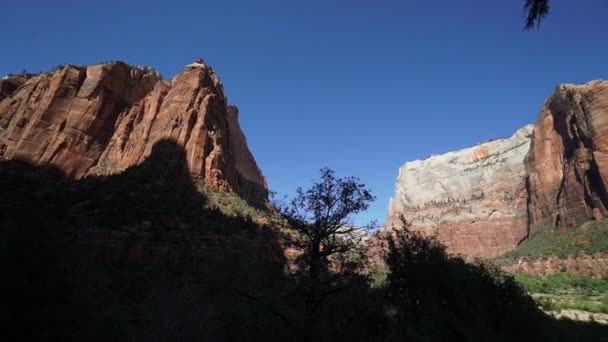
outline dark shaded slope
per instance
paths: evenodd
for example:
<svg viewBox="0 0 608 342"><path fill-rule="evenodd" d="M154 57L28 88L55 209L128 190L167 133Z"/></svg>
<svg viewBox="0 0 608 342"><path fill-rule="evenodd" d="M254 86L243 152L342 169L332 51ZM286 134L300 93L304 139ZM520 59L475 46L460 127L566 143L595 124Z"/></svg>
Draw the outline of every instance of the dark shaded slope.
<svg viewBox="0 0 608 342"><path fill-rule="evenodd" d="M173 142L167 140L156 143L150 158L118 175L71 180L52 167L41 167L14 160L0 163L0 269L3 273L0 283L0 328L6 340L61 341L302 341L307 337L304 295L307 288L306 279L285 271L286 264L276 231L245 218L230 216L209 208L206 196L197 191L188 174L183 149ZM564 337L568 340L601 341L608 329L597 325L552 320L533 309L532 315L526 313L530 306L526 296L487 270L447 257L442 249L429 259L424 256L438 249L422 243L421 258L397 258L390 281L377 288L370 288L366 274L340 272L335 283L327 284L325 304L321 313L318 341L398 341L406 339L429 341L511 340L515 336L523 340L559 341Z"/></svg>
<svg viewBox="0 0 608 342"><path fill-rule="evenodd" d="M263 339L284 335L286 330L272 311L281 289L284 261L275 234L247 219L225 215L206 207L206 198L191 184L183 149L173 142L167 140L156 143L152 154L145 162L118 175L86 178L80 181L70 180L52 167L38 167L16 160L0 162L0 187L3 191L0 201L0 262L4 275L0 287L2 307L0 311L3 333L17 336L21 340L101 340L137 340L156 341L179 340L224 340L232 335ZM244 331L234 331L235 325Z"/></svg>

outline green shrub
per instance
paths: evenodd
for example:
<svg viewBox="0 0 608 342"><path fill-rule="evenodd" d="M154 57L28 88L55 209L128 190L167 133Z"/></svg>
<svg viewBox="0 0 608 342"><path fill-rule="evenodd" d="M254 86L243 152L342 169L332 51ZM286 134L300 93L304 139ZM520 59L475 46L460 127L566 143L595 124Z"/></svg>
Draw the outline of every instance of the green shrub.
<svg viewBox="0 0 608 342"><path fill-rule="evenodd" d="M255 221L259 221L269 217L270 213L264 211L253 207L235 193L221 190L213 187L205 186L199 186L198 191L202 193L207 199L206 207L210 209L216 209L220 211L225 215L236 216L245 218L249 218Z"/></svg>
<svg viewBox="0 0 608 342"><path fill-rule="evenodd" d="M574 294L599 295L608 294L608 279L598 279L587 277L580 277L567 273L557 273L543 277L531 275L524 272L519 272L514 275L516 280L525 287L528 291L533 293L554 294Z"/></svg>
<svg viewBox="0 0 608 342"><path fill-rule="evenodd" d="M608 296L572 296L542 295L544 296L536 295L534 297L536 301L542 309L548 311L575 310L579 310L594 313L608 314Z"/></svg>
<svg viewBox="0 0 608 342"><path fill-rule="evenodd" d="M381 287L382 285L385 281L389 272L389 269L385 267L381 266L372 266L369 271L369 275L371 282L372 287L377 288Z"/></svg>

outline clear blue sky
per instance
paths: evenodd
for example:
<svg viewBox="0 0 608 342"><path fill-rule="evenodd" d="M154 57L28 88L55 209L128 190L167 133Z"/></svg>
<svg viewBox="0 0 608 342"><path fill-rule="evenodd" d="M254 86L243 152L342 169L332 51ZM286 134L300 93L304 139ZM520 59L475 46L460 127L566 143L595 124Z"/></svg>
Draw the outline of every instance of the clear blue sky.
<svg viewBox="0 0 608 342"><path fill-rule="evenodd" d="M153 67L169 78L200 55L220 73L230 100L241 109L241 123L252 150L272 189L286 195L317 176L320 167L329 166L342 176L357 175L379 197L369 212L359 217L360 222L375 218L383 222L399 166L406 161L471 145L490 138L508 136L521 126L533 122L544 100L559 82L579 83L608 76L608 3L604 0L552 0L552 11L537 32L523 32L523 0L344 1L229 1L92 1L10 1L2 5L3 31L0 74L45 70L62 63L87 64L114 59Z"/></svg>

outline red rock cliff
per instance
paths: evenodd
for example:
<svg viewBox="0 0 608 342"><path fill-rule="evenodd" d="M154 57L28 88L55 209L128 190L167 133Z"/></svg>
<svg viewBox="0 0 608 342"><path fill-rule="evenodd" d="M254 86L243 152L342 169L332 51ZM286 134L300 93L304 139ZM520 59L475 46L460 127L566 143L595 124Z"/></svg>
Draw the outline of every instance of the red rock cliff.
<svg viewBox="0 0 608 342"><path fill-rule="evenodd" d="M595 217L606 216L608 205L608 120L608 81L594 81L583 85L574 85L570 84L560 85L544 104L537 118L530 149L525 161L525 165L528 176L527 182L528 192L528 212L530 227L532 234L542 223L561 227L571 227L580 222Z"/></svg>
<svg viewBox="0 0 608 342"><path fill-rule="evenodd" d="M185 149L190 174L195 182L235 192L252 204L259 205L267 200L267 186L264 178L247 146L245 138L239 127L236 108L228 105L221 81L211 68L199 61L189 65L172 80L162 80L159 73L150 68L132 66L118 61L90 66L65 66L54 72L37 75L5 77L0 83L0 158L7 159L20 158L37 165L52 165L61 169L70 177L77 179L92 174L114 174L140 163L149 155L154 144L160 140L171 139Z"/></svg>

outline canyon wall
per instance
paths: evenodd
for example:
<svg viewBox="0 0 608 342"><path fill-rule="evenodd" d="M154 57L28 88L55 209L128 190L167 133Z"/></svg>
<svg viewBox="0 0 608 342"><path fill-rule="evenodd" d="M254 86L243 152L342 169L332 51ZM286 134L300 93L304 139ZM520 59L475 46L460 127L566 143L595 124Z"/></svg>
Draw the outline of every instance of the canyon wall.
<svg viewBox="0 0 608 342"><path fill-rule="evenodd" d="M89 66L66 65L53 72L34 75L6 76L0 83L0 158L24 160L35 165L47 165L57 167L69 177L77 179L91 175L106 175L119 173L131 166L142 163L150 154L155 143L166 140L173 141L185 149L190 176L196 183L236 192L251 204L260 205L266 202L268 192L266 182L251 153L238 123L238 109L228 104L221 81L215 72L201 60L196 60L172 79L163 80L158 72L148 67L131 66L122 62L112 62Z"/></svg>
<svg viewBox="0 0 608 342"><path fill-rule="evenodd" d="M411 225L410 229L434 236L448 247L450 253L471 257L490 257L499 255L514 248L527 234L525 171L524 160L529 148L533 125L527 125L508 138L489 141L475 146L406 163L400 168L395 187L395 196L389 202L389 218L385 226L388 229L401 227L401 214Z"/></svg>
<svg viewBox="0 0 608 342"><path fill-rule="evenodd" d="M523 127L510 138L491 141L468 148L406 163L400 168L395 190L395 197L389 202L389 216L385 228L401 228L401 215L411 224L410 228L438 238L454 254L460 254L468 258L497 256L514 248L524 239L533 236L542 225L562 230L571 228L589 219L600 220L608 214L608 81L593 81L583 85L564 84L557 87L541 108L535 124Z"/></svg>
<svg viewBox="0 0 608 342"><path fill-rule="evenodd" d="M545 102L537 118L530 150L524 164L528 173L529 211L530 228L532 234L543 224L566 229L591 218L598 219L607 214L608 198L608 81L593 81L583 85L564 84L557 87L555 91Z"/></svg>

